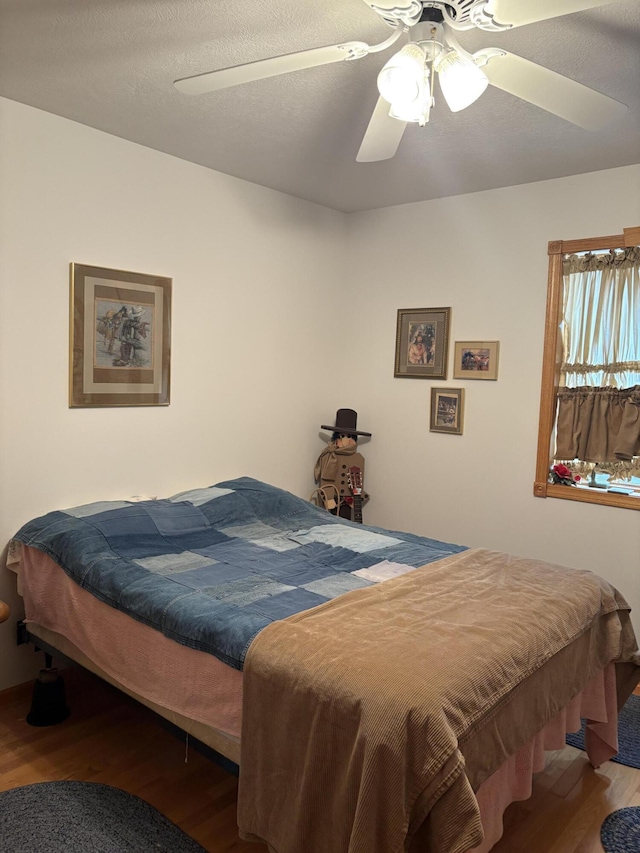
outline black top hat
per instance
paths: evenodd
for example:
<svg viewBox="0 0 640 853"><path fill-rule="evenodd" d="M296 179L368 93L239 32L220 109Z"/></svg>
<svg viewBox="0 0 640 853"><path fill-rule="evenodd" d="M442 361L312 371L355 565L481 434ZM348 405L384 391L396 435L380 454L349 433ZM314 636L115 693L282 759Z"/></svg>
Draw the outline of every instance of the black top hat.
<svg viewBox="0 0 640 853"><path fill-rule="evenodd" d="M322 425L321 428L342 434L355 435L361 435L370 437L372 433L356 430L357 418L357 412L351 409L339 409L336 414L335 426Z"/></svg>

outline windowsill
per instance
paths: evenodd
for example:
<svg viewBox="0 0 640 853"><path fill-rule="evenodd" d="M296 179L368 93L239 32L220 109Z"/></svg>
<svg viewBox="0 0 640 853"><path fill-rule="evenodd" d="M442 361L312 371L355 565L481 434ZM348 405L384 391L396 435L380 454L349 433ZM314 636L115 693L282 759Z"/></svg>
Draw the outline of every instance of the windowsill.
<svg viewBox="0 0 640 853"><path fill-rule="evenodd" d="M640 510L640 497L637 493L629 495L613 492L603 489L591 488L587 486L569 486L547 483L534 483L534 496L556 498L621 508Z"/></svg>
<svg viewBox="0 0 640 853"><path fill-rule="evenodd" d="M626 495L640 498L640 488L631 485L627 486L621 483L609 485L605 488L590 486L585 479L584 483L579 483L574 487L582 490L586 490L591 492L610 493Z"/></svg>

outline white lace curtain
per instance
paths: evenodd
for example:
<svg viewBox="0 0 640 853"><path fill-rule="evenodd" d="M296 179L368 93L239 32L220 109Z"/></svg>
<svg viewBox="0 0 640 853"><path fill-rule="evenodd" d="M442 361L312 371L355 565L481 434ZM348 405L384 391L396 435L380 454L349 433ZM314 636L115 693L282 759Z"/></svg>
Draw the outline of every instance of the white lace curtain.
<svg viewBox="0 0 640 853"><path fill-rule="evenodd" d="M640 246L624 250L617 250L601 254L571 255L564 260L563 281L564 295L561 327L563 359L560 384L569 387L589 386L627 388L640 384Z"/></svg>
<svg viewBox="0 0 640 853"><path fill-rule="evenodd" d="M564 259L563 282L563 311L560 329L562 348L561 376L558 406L556 458L563 461L580 460L570 466L581 473L597 462L600 469L624 477L640 475L640 334L640 247L598 254L572 255Z"/></svg>

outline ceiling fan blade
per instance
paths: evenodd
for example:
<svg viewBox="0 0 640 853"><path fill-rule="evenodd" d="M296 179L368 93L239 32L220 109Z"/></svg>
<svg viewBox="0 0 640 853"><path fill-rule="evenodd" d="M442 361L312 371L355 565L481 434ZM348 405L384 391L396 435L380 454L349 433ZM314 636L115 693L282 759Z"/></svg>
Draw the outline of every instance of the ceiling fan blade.
<svg viewBox="0 0 640 853"><path fill-rule="evenodd" d="M384 98L379 97L356 158L357 162L374 162L392 158L396 153L405 130L407 122L392 118L389 114L389 104Z"/></svg>
<svg viewBox="0 0 640 853"><path fill-rule="evenodd" d="M620 0L525 0L489 0L485 12L499 24L515 27L610 4Z"/></svg>
<svg viewBox="0 0 640 853"><path fill-rule="evenodd" d="M622 115L629 109L624 104L549 69L518 56L499 49L484 49L474 53L474 58L488 78L490 84L537 106L587 130L598 130Z"/></svg>
<svg viewBox="0 0 640 853"><path fill-rule="evenodd" d="M175 80L174 84L179 91L189 95L197 95L228 88L242 84L303 69L355 58L366 55L369 51L369 46L361 42L349 42L344 44L327 46L279 56Z"/></svg>

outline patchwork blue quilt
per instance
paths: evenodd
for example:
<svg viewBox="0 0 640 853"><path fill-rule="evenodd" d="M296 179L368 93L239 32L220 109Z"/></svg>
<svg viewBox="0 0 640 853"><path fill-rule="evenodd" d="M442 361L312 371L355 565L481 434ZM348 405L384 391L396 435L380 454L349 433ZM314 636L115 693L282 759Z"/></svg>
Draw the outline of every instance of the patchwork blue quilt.
<svg viewBox="0 0 640 853"><path fill-rule="evenodd" d="M143 502L109 501L52 512L26 523L14 538L49 555L74 581L105 603L158 630L175 641L212 654L233 668L242 669L248 646L260 630L273 621L316 606L349 591L465 550L465 547L346 521L286 491L244 476L165 499Z"/></svg>

